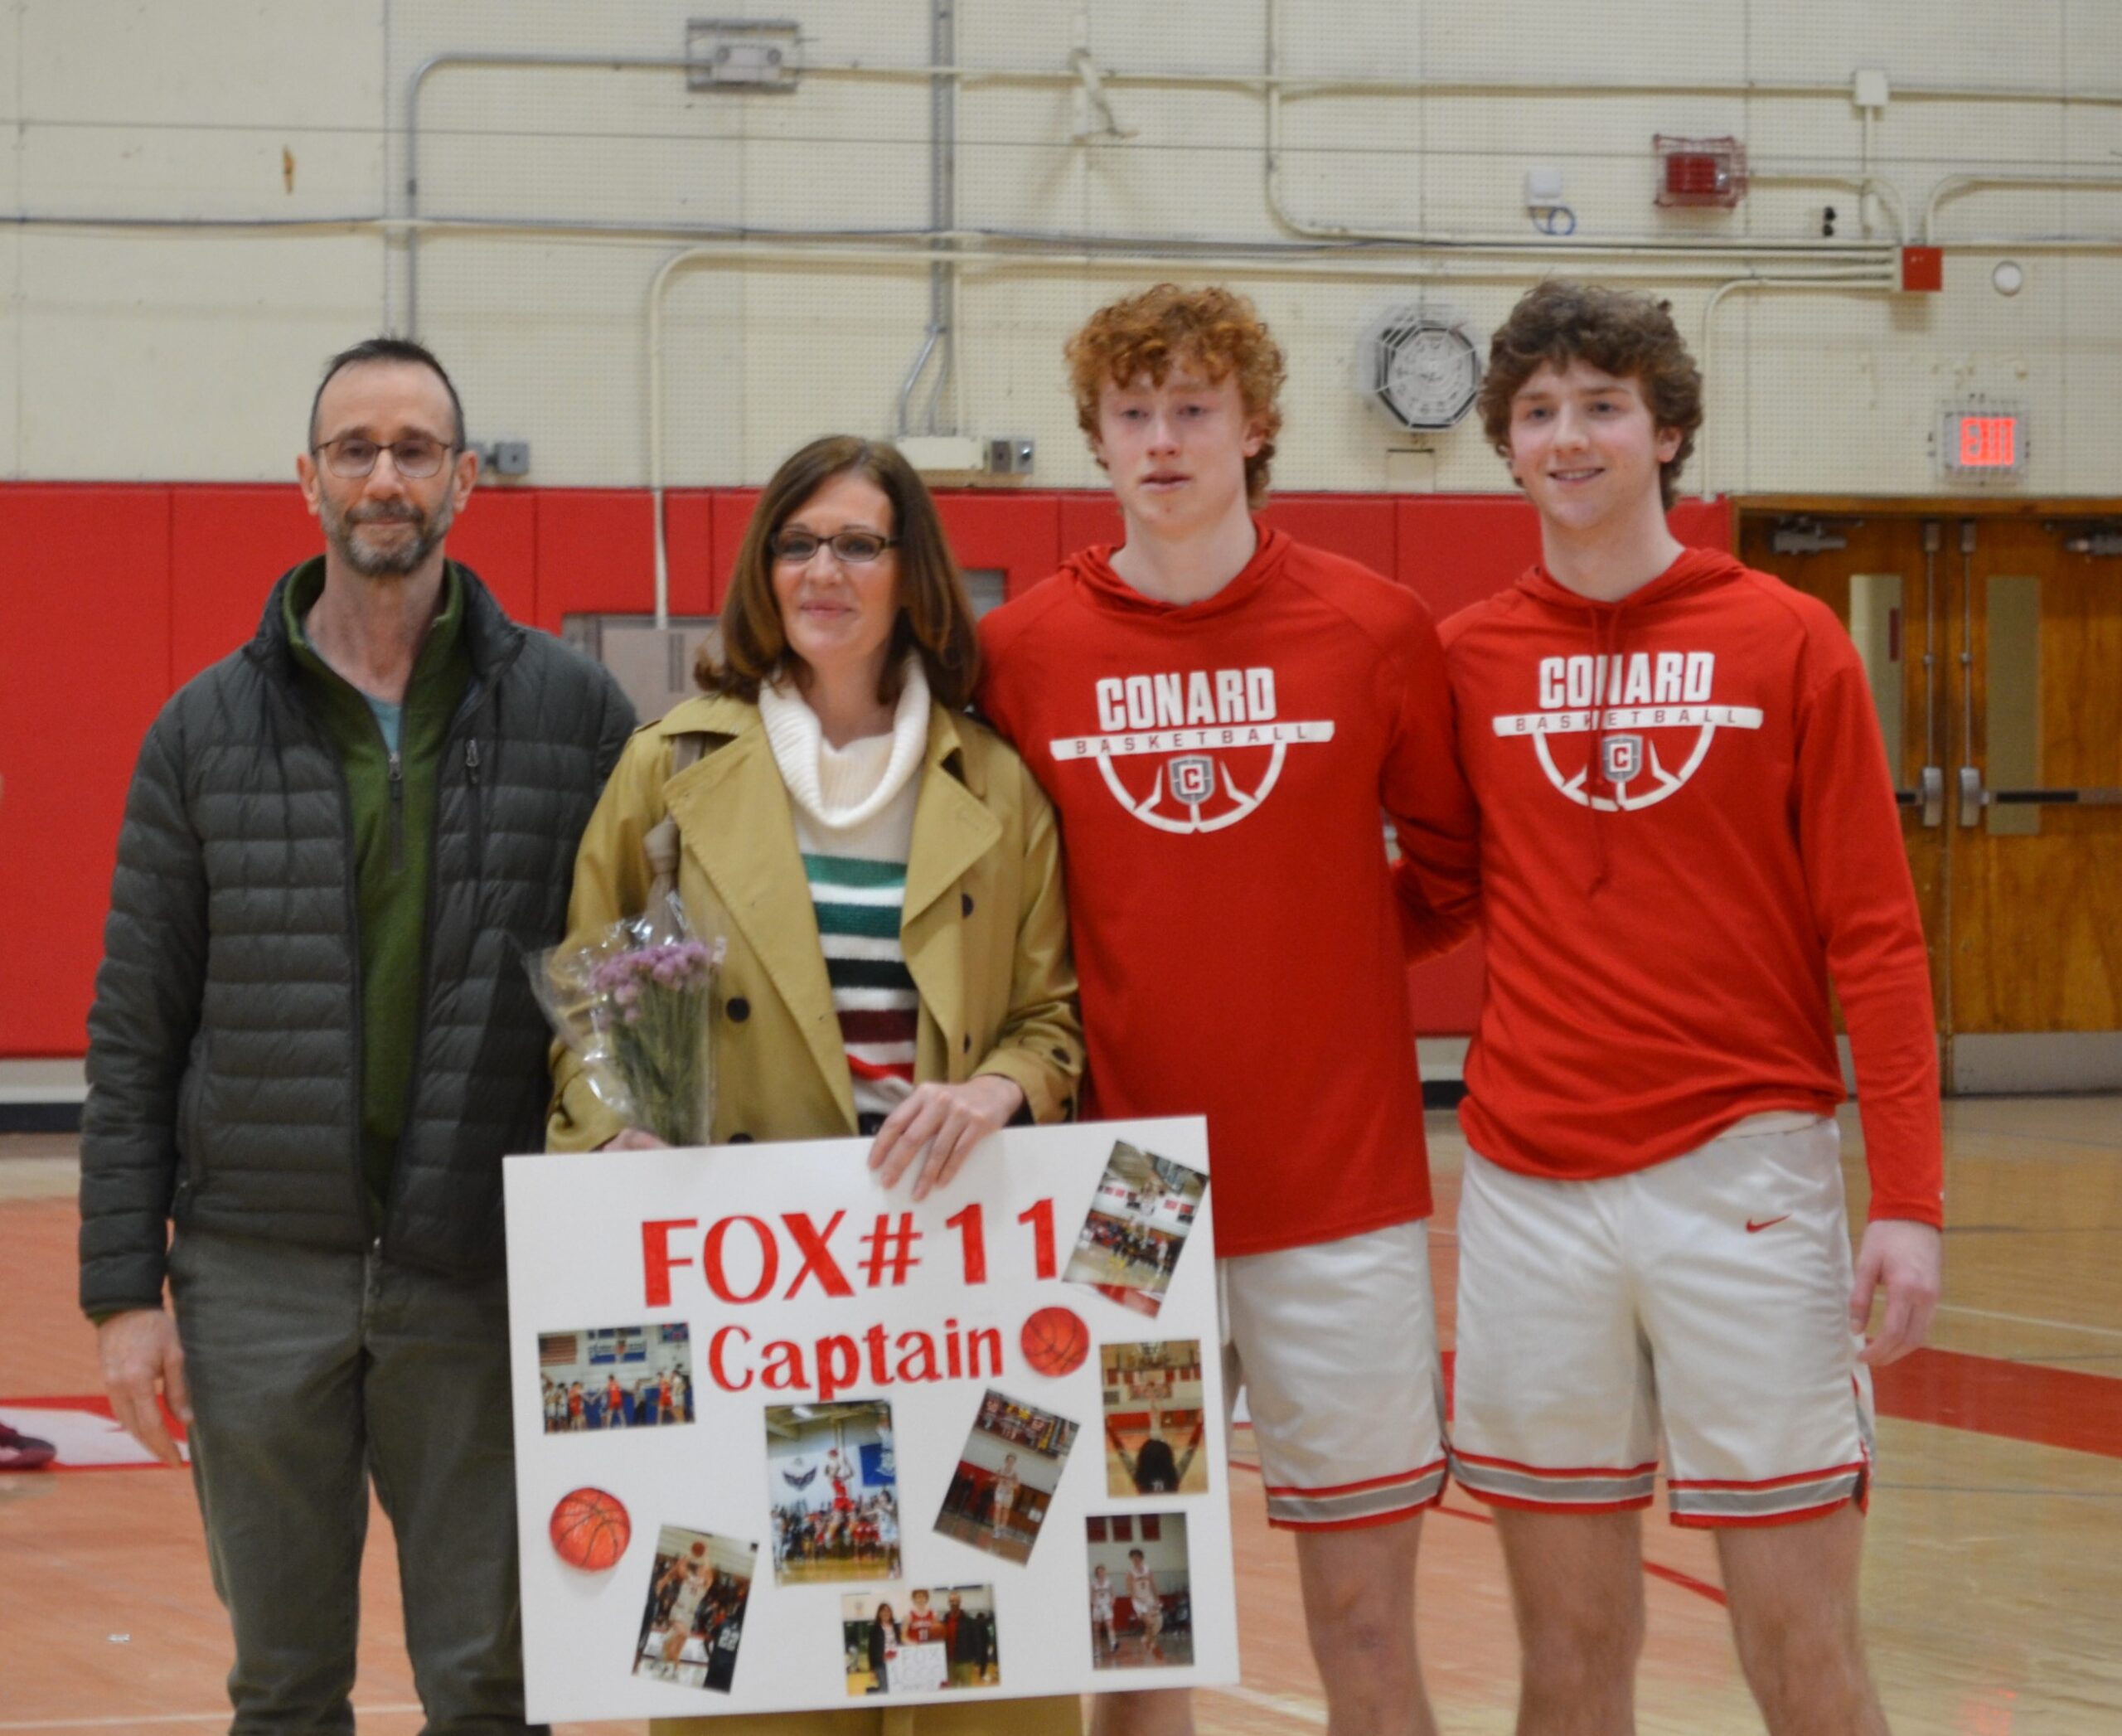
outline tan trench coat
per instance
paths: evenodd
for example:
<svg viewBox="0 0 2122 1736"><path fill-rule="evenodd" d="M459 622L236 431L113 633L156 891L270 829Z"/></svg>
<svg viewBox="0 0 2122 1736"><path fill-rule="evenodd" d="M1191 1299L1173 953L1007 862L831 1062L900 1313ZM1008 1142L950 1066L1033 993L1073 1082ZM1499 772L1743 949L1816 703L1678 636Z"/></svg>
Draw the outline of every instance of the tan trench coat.
<svg viewBox="0 0 2122 1736"><path fill-rule="evenodd" d="M852 1088L786 790L753 704L713 696L686 701L632 737L590 820L579 851L569 914L569 944L643 907L649 880L642 836L668 812L680 826L679 894L697 933L729 943L716 995L715 1035L718 1088L713 1142L850 1137L857 1133ZM1034 1122L1059 1121L1072 1108L1084 1060L1068 936L1058 834L1051 807L1017 755L981 725L932 706L908 872L900 940L920 997L915 1078L952 1082L996 1073L1020 1084ZM612 1137L618 1125L589 1090L573 1056L558 1058L549 1149L589 1150ZM674 778L668 775L674 736L693 731L707 734L707 752Z"/></svg>
<svg viewBox="0 0 2122 1736"><path fill-rule="evenodd" d="M698 933L729 943L715 1008L718 1088L714 1142L854 1136L853 1092L785 788L754 706L724 696L690 700L632 736L589 822L578 856L569 917L571 943L642 908L649 883L642 836L669 812L681 827L680 895ZM1068 939L1058 832L1050 806L1016 754L982 725L933 706L908 866L900 938L920 997L916 1079L957 1082L985 1072L1015 1080L1035 1121L1059 1121L1072 1109L1084 1061ZM712 1736L968 1736L1007 1729L1013 1736L1078 1736L1080 1702L1065 1698L650 1722L650 1732ZM565 1053L557 1061L549 1149L589 1150L619 1130ZM673 737L699 730L710 737L700 761L671 778ZM1006 1680L1008 1656L1059 1637L1028 1633L1000 1636ZM837 1627L818 1643L837 1656Z"/></svg>

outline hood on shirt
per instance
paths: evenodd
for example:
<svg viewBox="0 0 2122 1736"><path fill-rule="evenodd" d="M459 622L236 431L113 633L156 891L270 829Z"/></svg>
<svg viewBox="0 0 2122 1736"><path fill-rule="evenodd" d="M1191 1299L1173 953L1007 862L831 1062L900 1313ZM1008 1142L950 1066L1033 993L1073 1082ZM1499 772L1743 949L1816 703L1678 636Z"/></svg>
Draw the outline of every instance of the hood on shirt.
<svg viewBox="0 0 2122 1736"><path fill-rule="evenodd" d="M1150 597L1134 589L1112 569L1112 558L1122 545L1095 545L1067 556L1060 568L1092 605L1140 618L1184 616L1189 621L1214 618L1243 606L1271 579L1292 544L1288 534L1254 518L1257 542L1252 559L1225 586L1208 598L1183 605Z"/></svg>

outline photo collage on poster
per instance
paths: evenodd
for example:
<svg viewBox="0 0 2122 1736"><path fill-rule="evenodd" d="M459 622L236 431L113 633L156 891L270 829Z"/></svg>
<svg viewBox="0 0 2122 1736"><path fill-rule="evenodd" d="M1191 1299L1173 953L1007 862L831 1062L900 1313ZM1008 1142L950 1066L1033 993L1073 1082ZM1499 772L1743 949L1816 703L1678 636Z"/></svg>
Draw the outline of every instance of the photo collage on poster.
<svg viewBox="0 0 2122 1736"><path fill-rule="evenodd" d="M1114 1499L1188 1497L1209 1492L1208 1419L1200 1341L1176 1339L1099 1346L1107 1494ZM1087 1602L1092 1664L1097 1669L1165 1668L1191 1665L1194 1657L1187 1518L1183 1511L1093 1513L1085 1520ZM1155 1318L1160 1311L1207 1187L1206 1174L1122 1142L1117 1142L1063 1276L1134 1312Z"/></svg>
<svg viewBox="0 0 2122 1736"><path fill-rule="evenodd" d="M632 1675L707 1693L731 1693L753 1583L764 1559L775 1587L839 1584L841 1669L849 1696L919 1695L1003 1686L1005 1680L993 1575L947 1573L913 1584L907 1575L891 1403L860 1397L761 1406L768 1485L757 1538L730 1537L659 1517L631 1669ZM1194 1339L1096 1344L1073 1309L1049 1307L1025 1323L1025 1362L1049 1377L1071 1374L1094 1353L1101 1380L1105 1493L1114 1501L1181 1500L1209 1492L1201 1343ZM932 1531L990 1556L1006 1571L1029 1566L1083 1423L992 1386L981 1389ZM1095 1668L1156 1668L1193 1662L1186 1515L1162 1508L1090 1515L1082 1557ZM686 1323L545 1331L537 1336L545 1432L566 1435L687 1424L694 1421L692 1347ZM1062 1278L1151 1318L1160 1310L1206 1189L1205 1173L1116 1142ZM552 1545L563 1561L589 1573L608 1569L626 1554L633 1521L616 1495L588 1486L571 1491L551 1515Z"/></svg>
<svg viewBox="0 0 2122 1736"><path fill-rule="evenodd" d="M1123 1307L1153 1317L1158 1313L1208 1183L1207 1175L1119 1141L1115 1147L1063 1276L1066 1281L1086 1285Z"/></svg>
<svg viewBox="0 0 2122 1736"><path fill-rule="evenodd" d="M538 1340L543 1424L545 1433L661 1426L691 1423L694 1414L689 1333L687 1324L677 1322L541 1333Z"/></svg>

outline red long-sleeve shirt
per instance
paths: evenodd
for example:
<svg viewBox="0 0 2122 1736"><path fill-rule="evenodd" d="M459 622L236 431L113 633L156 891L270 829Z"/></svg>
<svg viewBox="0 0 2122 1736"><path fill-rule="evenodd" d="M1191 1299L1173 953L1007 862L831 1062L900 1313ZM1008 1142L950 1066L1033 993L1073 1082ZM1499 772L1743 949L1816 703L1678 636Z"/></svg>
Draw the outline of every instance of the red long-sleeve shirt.
<svg viewBox="0 0 2122 1736"><path fill-rule="evenodd" d="M1827 1113L1844 1096L1829 1006L1829 979L1839 997L1856 1063L1874 1216L1941 1222L1941 1148L1935 1021L1923 936L1873 703L1854 647L1826 606L1717 551L1689 550L1653 583L1616 604L1596 603L1564 589L1536 566L1511 589L1453 616L1443 627L1462 764L1480 810L1480 890L1488 980L1480 1027L1467 1061L1461 1121L1472 1147L1506 1168L1564 1180L1623 1174L1689 1152L1748 1114L1780 1108Z"/></svg>
<svg viewBox="0 0 2122 1736"><path fill-rule="evenodd" d="M1114 1117L1204 1113L1209 1123L1219 1252L1238 1254L1314 1244L1427 1215L1431 1205L1420 1092L1380 807L1404 821L1403 847L1466 870L1472 822L1450 744L1450 706L1437 633L1418 599L1365 569L1263 527L1253 560L1214 598L1180 608L1142 597L1115 575L1104 547L1084 551L1028 594L985 618L982 708L1023 755L1059 811L1095 1113Z"/></svg>

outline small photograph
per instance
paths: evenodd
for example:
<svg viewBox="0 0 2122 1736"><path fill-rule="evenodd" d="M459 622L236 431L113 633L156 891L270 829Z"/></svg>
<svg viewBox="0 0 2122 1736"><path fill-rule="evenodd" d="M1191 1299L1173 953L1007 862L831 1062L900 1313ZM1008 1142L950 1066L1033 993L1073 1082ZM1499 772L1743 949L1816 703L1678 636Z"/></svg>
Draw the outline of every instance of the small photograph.
<svg viewBox="0 0 2122 1736"><path fill-rule="evenodd" d="M898 1587L845 1595L841 1599L845 1676L850 1697L997 1686L1001 1685L992 1586L968 1585L908 1590Z"/></svg>
<svg viewBox="0 0 2122 1736"><path fill-rule="evenodd" d="M540 1333L538 1340L544 1429L548 1434L690 1423L694 1417L689 1326L682 1322Z"/></svg>
<svg viewBox="0 0 2122 1736"><path fill-rule="evenodd" d="M769 1407L765 1411L770 1514L777 1583L796 1584L898 1578L900 1572L901 1547L890 1405L886 1400L861 1400Z"/></svg>
<svg viewBox="0 0 2122 1736"><path fill-rule="evenodd" d="M1086 1521L1089 1613L1094 1666L1099 1669L1155 1668L1189 1665L1193 1661L1187 1522L1181 1514L1135 1514L1088 1517Z"/></svg>
<svg viewBox="0 0 2122 1736"><path fill-rule="evenodd" d="M728 1694L734 1679L749 1593L756 1564L758 1545L666 1525L659 1530L632 1674L680 1685Z"/></svg>
<svg viewBox="0 0 2122 1736"><path fill-rule="evenodd" d="M1206 1174L1117 1141L1063 1275L1064 1281L1087 1285L1110 1299L1151 1317L1157 1315L1208 1184Z"/></svg>
<svg viewBox="0 0 2122 1736"><path fill-rule="evenodd" d="M1108 1344L1102 1346L1102 1401L1108 1492L1115 1496L1204 1493L1209 1488L1209 1463L1203 1449L1206 1430L1200 1342L1191 1339L1128 1344Z"/></svg>
<svg viewBox="0 0 2122 1736"><path fill-rule="evenodd" d="M1028 1561L1080 1425L991 1389L985 1394L936 1522L935 1530L1020 1565Z"/></svg>

